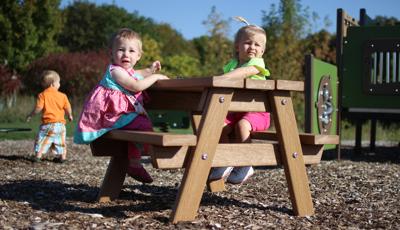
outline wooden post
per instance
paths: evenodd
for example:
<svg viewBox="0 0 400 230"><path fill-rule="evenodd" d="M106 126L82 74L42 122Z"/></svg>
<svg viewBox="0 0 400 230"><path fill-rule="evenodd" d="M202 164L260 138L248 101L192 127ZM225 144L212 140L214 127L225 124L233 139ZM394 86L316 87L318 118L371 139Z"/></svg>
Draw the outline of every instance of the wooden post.
<svg viewBox="0 0 400 230"><path fill-rule="evenodd" d="M171 215L172 222L176 223L180 221L189 221L195 219L205 187L208 176L221 133L224 121L226 117L233 94L233 89L214 88L210 90L207 100L205 105L198 132L198 143L193 152L188 156L187 163L187 167L185 171Z"/></svg>
<svg viewBox="0 0 400 230"><path fill-rule="evenodd" d="M296 120L290 95L290 91L270 91L269 96L270 102L274 116L275 126L277 131L277 135L281 152L282 161L284 166L285 173L291 200L295 214L301 216L306 216L313 215L314 210L309 185L308 177L306 171Z"/></svg>

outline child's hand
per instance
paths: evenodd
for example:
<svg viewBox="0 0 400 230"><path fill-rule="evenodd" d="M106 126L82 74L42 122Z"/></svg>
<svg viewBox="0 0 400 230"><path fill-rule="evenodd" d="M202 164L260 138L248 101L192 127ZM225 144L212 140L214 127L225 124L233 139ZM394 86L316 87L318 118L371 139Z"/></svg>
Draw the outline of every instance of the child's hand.
<svg viewBox="0 0 400 230"><path fill-rule="evenodd" d="M150 68L152 73L154 74L155 73L161 70L161 65L160 61L156 61L154 62L153 62Z"/></svg>
<svg viewBox="0 0 400 230"><path fill-rule="evenodd" d="M166 76L161 74L158 74L158 80L165 80L170 78Z"/></svg>
<svg viewBox="0 0 400 230"><path fill-rule="evenodd" d="M69 117L69 121L73 121L73 116L71 115L69 115L68 119Z"/></svg>

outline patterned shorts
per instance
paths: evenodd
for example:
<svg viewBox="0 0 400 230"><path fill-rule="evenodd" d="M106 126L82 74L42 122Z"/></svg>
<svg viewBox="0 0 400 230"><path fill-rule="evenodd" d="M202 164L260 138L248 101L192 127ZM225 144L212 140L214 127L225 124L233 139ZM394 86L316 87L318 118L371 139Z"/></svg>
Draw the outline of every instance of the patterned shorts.
<svg viewBox="0 0 400 230"><path fill-rule="evenodd" d="M34 149L36 154L40 152L40 153L45 154L48 152L49 148L56 154L59 155L66 153L66 129L64 124L62 123L48 123L50 124L45 124L40 126L40 129L38 134L36 138L35 145Z"/></svg>

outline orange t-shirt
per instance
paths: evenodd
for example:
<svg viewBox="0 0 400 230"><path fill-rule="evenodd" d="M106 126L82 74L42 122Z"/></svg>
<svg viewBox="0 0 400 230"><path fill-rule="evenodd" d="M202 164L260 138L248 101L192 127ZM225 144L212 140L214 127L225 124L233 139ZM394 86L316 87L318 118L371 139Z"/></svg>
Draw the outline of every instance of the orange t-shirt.
<svg viewBox="0 0 400 230"><path fill-rule="evenodd" d="M59 92L58 90L53 87L49 87L38 95L36 106L37 109L42 109L42 123L44 124L53 123L57 122L66 123L64 116L65 114L65 110L71 110L71 106L69 101L67 97L64 93Z"/></svg>

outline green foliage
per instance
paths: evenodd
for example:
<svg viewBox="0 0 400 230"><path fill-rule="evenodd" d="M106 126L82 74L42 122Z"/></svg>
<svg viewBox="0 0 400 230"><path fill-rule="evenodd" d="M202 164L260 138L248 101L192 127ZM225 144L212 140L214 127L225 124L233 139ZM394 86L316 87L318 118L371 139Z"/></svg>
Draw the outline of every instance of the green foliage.
<svg viewBox="0 0 400 230"><path fill-rule="evenodd" d="M229 26L228 21L222 19L221 15L217 12L215 7L212 8L207 20L202 23L208 27L209 36L202 36L198 38L193 39L193 43L198 52L201 69L202 76L211 76L216 75L222 73L222 67L228 60L232 58L233 44L226 36Z"/></svg>
<svg viewBox="0 0 400 230"><path fill-rule="evenodd" d="M165 73L167 76L174 77L195 77L202 76L198 59L196 59L190 56L186 55L172 55L174 56L170 56L166 57L163 65L165 68Z"/></svg>
<svg viewBox="0 0 400 230"><path fill-rule="evenodd" d="M398 18L392 17L380 16L376 16L375 20L374 18L372 22L372 23L379 26L395 26L395 25L399 26L400 24L400 20L396 19Z"/></svg>
<svg viewBox="0 0 400 230"><path fill-rule="evenodd" d="M305 54L309 54L309 53L313 54L316 58L320 59L332 64L336 64L336 36L332 35L328 32L324 30L322 30L317 33L309 35L305 40L304 38L303 47L303 53Z"/></svg>
<svg viewBox="0 0 400 230"><path fill-rule="evenodd" d="M12 69L23 70L31 61L48 53L59 49L56 42L56 37L59 33L62 26L60 18L60 12L58 8L60 0L32 0L28 1L4 0L0 6L0 38L2 42L0 44L0 57L1 61L7 63Z"/></svg>
<svg viewBox="0 0 400 230"><path fill-rule="evenodd" d="M73 52L95 50L103 49L108 47L110 36L119 28L130 27L136 30L136 28L131 26L135 24L135 17L127 12L123 9L112 5L103 5L98 7L93 3L78 1L64 9L63 13L65 22L63 31L59 39L60 45Z"/></svg>
<svg viewBox="0 0 400 230"><path fill-rule="evenodd" d="M193 42L199 54L199 60L200 62L202 75L207 76L211 76L222 73L222 67L227 61L233 57L232 53L233 45L231 41L226 38L218 35L212 37L204 36L197 38L193 39Z"/></svg>
<svg viewBox="0 0 400 230"><path fill-rule="evenodd" d="M151 65L151 63L155 61L155 60L159 60L162 64L162 68L164 68L163 57L161 54L161 49L160 51L159 43L151 37L149 35L145 34L142 38L143 48L143 52L142 56L140 60L135 67L135 69L138 69L145 68Z"/></svg>
<svg viewBox="0 0 400 230"><path fill-rule="evenodd" d="M221 37L227 37L228 32L229 28L229 21L222 19L222 17L220 13L218 13L215 6L213 6L210 13L207 18L207 20L203 21L203 25L205 25L208 29L209 35L212 37L218 36Z"/></svg>
<svg viewBox="0 0 400 230"><path fill-rule="evenodd" d="M109 46L109 40L111 36L119 28L127 27L132 29L139 33L145 38L154 40L160 53L156 55L168 56L178 54L188 54L192 56L197 55L191 43L187 41L175 30L168 24L155 24L152 19L140 16L137 12L129 13L124 9L113 5L104 4L99 7L92 3L81 1L77 1L63 10L65 25L59 40L60 45L73 52L95 50L103 49ZM144 45L144 49L151 50ZM150 58L152 55L148 55Z"/></svg>
<svg viewBox="0 0 400 230"><path fill-rule="evenodd" d="M309 17L307 11L302 9L298 0L281 0L278 11L273 3L268 14L264 11L263 22L263 26L267 33L267 37L268 39L265 57L267 65L271 71L273 79L302 80L303 79L302 67L304 56L302 48L302 39L307 31L307 17Z"/></svg>
<svg viewBox="0 0 400 230"><path fill-rule="evenodd" d="M162 56L181 55L187 55L191 56L196 57L197 53L192 43L184 39L180 33L179 33L168 24L161 24L157 25L152 25L155 31L148 35L152 37L156 40L159 45Z"/></svg>

